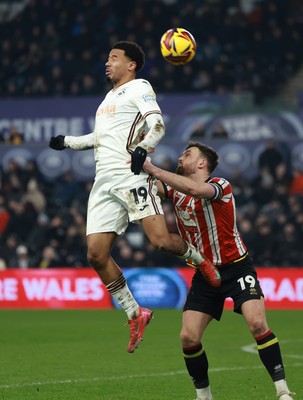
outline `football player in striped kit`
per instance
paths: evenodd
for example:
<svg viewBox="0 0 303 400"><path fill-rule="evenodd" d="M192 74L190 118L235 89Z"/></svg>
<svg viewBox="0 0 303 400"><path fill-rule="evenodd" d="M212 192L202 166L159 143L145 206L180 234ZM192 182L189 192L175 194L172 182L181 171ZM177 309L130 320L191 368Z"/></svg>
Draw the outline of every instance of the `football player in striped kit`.
<svg viewBox="0 0 303 400"><path fill-rule="evenodd" d="M165 130L161 111L156 100L156 96L150 83L143 79L136 79L137 72L141 70L144 64L145 57L141 47L135 43L127 41L120 41L113 45L105 65L105 74L113 86L99 106L96 113L94 132L81 136L61 135L51 138L49 146L55 150L63 150L67 148L78 150L94 149L96 165L96 175L89 198L87 214L87 233L88 259L111 294L127 314L130 327L130 340L128 346L128 352L132 353L141 341L145 328L152 317L152 311L139 306L128 287L125 277L111 255L112 246L117 237L125 232L129 222L141 223L151 243L158 249L169 252L184 259L192 259L211 284L218 286L221 282L220 275L214 266L190 244L183 240L179 235L168 232L160 200L152 178L142 170L147 153L152 152L164 135Z"/></svg>
<svg viewBox="0 0 303 400"><path fill-rule="evenodd" d="M236 225L236 207L231 185L226 179L218 177L210 177L218 164L218 155L214 149L199 143L190 143L179 159L176 173L169 172L155 166L147 158L143 167L146 172L158 179L157 186L160 197L170 199L173 203L179 231L182 237L208 258L219 270L222 281L221 286L216 288L207 284L198 269L194 275L184 308L183 313L182 327L180 335L185 363L196 389L197 400L211 400L212 396L209 383L207 355L201 341L206 328L212 319L220 320L222 314L225 298L232 297L234 304L234 311L242 315L250 331L256 342L260 358L272 379L279 400L291 400L293 395L288 388L278 340L267 324L263 295L254 266Z"/></svg>

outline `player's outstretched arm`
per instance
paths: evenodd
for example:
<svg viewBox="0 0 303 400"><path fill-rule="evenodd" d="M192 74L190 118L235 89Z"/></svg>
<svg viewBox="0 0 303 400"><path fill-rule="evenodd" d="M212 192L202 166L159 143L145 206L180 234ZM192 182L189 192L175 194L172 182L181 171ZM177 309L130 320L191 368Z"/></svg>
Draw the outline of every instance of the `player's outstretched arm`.
<svg viewBox="0 0 303 400"><path fill-rule="evenodd" d="M213 198L215 194L214 186L206 182L197 181L189 177L176 174L177 173L170 172L155 166L147 159L143 166L144 171L151 175L155 177L159 180L166 183L169 186L178 191L190 196L198 198Z"/></svg>
<svg viewBox="0 0 303 400"><path fill-rule="evenodd" d="M51 138L48 146L55 150L63 150L66 148L70 148L74 150L85 150L94 148L94 137L93 133L88 134L80 136L67 136L59 135Z"/></svg>

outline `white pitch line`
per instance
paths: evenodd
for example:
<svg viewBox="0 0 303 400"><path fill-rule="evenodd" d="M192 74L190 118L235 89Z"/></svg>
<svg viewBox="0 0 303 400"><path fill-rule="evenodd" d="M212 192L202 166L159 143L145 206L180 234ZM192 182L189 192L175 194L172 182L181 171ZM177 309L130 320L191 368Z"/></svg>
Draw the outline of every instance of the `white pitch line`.
<svg viewBox="0 0 303 400"><path fill-rule="evenodd" d="M242 351L254 354L258 354L257 346L256 343L254 343L240 347ZM284 358L303 359L303 354L296 354L296 355L285 353L287 352L283 352L283 358ZM281 344L286 343L293 342L290 340L284 340L280 341ZM296 342L299 341L303 341L299 339L300 340L296 340Z"/></svg>
<svg viewBox="0 0 303 400"><path fill-rule="evenodd" d="M172 376L184 374L188 374L186 370L179 370L177 371L158 373L139 374L129 375L116 376L100 377L89 378L69 379L62 380L44 381L28 382L13 384L1 384L0 389L12 389L25 387L38 386L52 385L71 384L84 383L91 382L114 381L143 378L159 377ZM219 367L217 368L210 368L209 371L212 372L229 372L243 370L243 367ZM288 367L302 367L303 363L295 363L286 365ZM258 369L265 368L261 364L257 366L251 366L245 369Z"/></svg>

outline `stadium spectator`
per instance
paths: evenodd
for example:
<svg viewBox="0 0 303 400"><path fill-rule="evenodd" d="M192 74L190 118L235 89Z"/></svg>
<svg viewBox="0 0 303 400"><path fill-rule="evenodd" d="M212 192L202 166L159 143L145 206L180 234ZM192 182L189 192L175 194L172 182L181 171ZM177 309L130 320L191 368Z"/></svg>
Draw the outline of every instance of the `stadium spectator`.
<svg viewBox="0 0 303 400"><path fill-rule="evenodd" d="M246 217L238 218L239 214L237 212L237 220L239 220L239 229L241 233L244 242L249 250L250 255L251 255L255 263L255 256L254 258L255 250L255 231L254 231L252 222L247 218Z"/></svg>
<svg viewBox="0 0 303 400"><path fill-rule="evenodd" d="M290 184L289 193L294 195L297 194L303 196L303 171L302 171L298 169L294 169L293 174L293 178Z"/></svg>
<svg viewBox="0 0 303 400"><path fill-rule="evenodd" d="M20 145L24 140L23 136L19 131L16 126L10 126L8 134L5 140L6 145L7 144Z"/></svg>
<svg viewBox="0 0 303 400"><path fill-rule="evenodd" d="M55 268L64 266L56 250L53 246L49 245L48 245L43 248L40 260L38 262L38 268L43 269L51 268Z"/></svg>
<svg viewBox="0 0 303 400"><path fill-rule="evenodd" d="M0 195L0 239L4 232L5 232L10 218L10 214L6 206L4 197Z"/></svg>
<svg viewBox="0 0 303 400"><path fill-rule="evenodd" d="M81 189L79 183L74 179L71 171L66 171L63 175L59 177L58 182L56 186L52 196L52 200L57 206L61 207L65 207L70 206L73 202L80 194Z"/></svg>
<svg viewBox="0 0 303 400"><path fill-rule="evenodd" d="M260 207L269 202L274 198L274 185L275 183L274 178L267 167L262 167L259 171L258 175L252 179L252 191L251 196L254 202Z"/></svg>
<svg viewBox="0 0 303 400"><path fill-rule="evenodd" d="M62 259L62 263L64 266L71 267L73 266L80 267L87 264L86 256L84 257L86 249L86 242L77 225L72 224L67 227L65 239L65 243L64 248L60 249L60 254Z"/></svg>
<svg viewBox="0 0 303 400"><path fill-rule="evenodd" d="M18 241L16 235L12 234L8 234L1 242L1 256L3 259L7 268L11 268L15 267L16 251L16 249L18 245Z"/></svg>
<svg viewBox="0 0 303 400"><path fill-rule="evenodd" d="M289 193L290 185L293 180L292 173L285 162L279 163L276 167L274 175L275 175L275 180L276 190L280 192L281 193Z"/></svg>
<svg viewBox="0 0 303 400"><path fill-rule="evenodd" d="M211 137L214 139L228 139L228 133L223 124L217 124L214 129L211 133Z"/></svg>
<svg viewBox="0 0 303 400"><path fill-rule="evenodd" d="M193 130L190 136L190 139L193 140L197 141L204 140L206 135L205 129L203 124L201 122L197 122L195 125ZM164 169L166 169L165 167Z"/></svg>
<svg viewBox="0 0 303 400"><path fill-rule="evenodd" d="M37 178L32 178L27 182L26 192L22 198L22 200L25 204L29 203L35 210L37 213L41 213L45 210L46 204L46 199L44 193L40 190L39 185L36 179Z"/></svg>
<svg viewBox="0 0 303 400"><path fill-rule="evenodd" d="M278 148L278 145L275 139L271 138L266 142L266 146L264 150L260 153L258 160L258 164L259 170L267 170L272 176L274 179L276 176L276 169L279 164L283 163L284 160L282 151Z"/></svg>
<svg viewBox="0 0 303 400"><path fill-rule="evenodd" d="M56 246L60 246L58 245L64 243L66 236L66 231L67 227L66 226L69 220L69 216L67 212L65 211L56 214L52 216L50 223L49 236L49 240Z"/></svg>
<svg viewBox="0 0 303 400"><path fill-rule="evenodd" d="M7 268L12 268L25 269L32 268L33 266L30 261L28 250L26 246L21 244L17 246L17 242L14 243L14 239L12 237L8 238L7 243L8 247L3 249L3 265Z"/></svg>
<svg viewBox="0 0 303 400"><path fill-rule="evenodd" d="M278 247L275 235L274 236L273 228L270 222L266 219L265 221L255 226L256 231L255 231L253 247L254 251L252 255L254 259L255 265L261 265L269 267L274 265L274 256L276 248Z"/></svg>
<svg viewBox="0 0 303 400"><path fill-rule="evenodd" d="M283 267L296 266L302 266L303 264L302 252L300 248L303 240L302 234L294 223L287 222L283 227L282 231L278 232L278 238L277 240L279 244L275 249L273 253L273 256L275 260L283 260L282 265Z"/></svg>
<svg viewBox="0 0 303 400"><path fill-rule="evenodd" d="M27 247L24 245L19 245L16 249L16 259L13 263L14 268L25 269L32 268L32 265L29 256Z"/></svg>
<svg viewBox="0 0 303 400"><path fill-rule="evenodd" d="M24 243L26 242L28 235L29 227L32 226L32 221L35 220L36 214L34 208L26 204L22 201L14 200L10 200L8 203L8 209L10 214L10 218L7 225L5 232L5 237L8 235L13 234L17 236L18 240Z"/></svg>
<svg viewBox="0 0 303 400"><path fill-rule="evenodd" d="M208 325L213 319L220 321L225 299L231 297L234 302L234 311L242 315L256 343L260 359L271 377L279 400L291 400L293 395L288 388L278 339L270 329L266 321L266 315L263 295L254 266L236 226L235 211L235 204L230 183L223 178L214 178L210 176L218 164L218 154L212 149L207 146L196 143L190 143L179 159L177 173L172 173L156 167L147 160L144 164L144 170L158 179L158 190L161 196L169 198L173 201L180 234L186 237L190 237L191 242L205 254L218 267L222 277L222 287L215 288L207 285L199 270L195 272L183 311L182 327L180 335L184 359L187 369L196 389L197 400L212 400L208 372L208 359L201 340Z"/></svg>
<svg viewBox="0 0 303 400"><path fill-rule="evenodd" d="M49 241L50 237L50 228L49 217L44 213L39 213L36 219L32 225L28 232L28 236L26 242L28 248L32 253L36 255L35 258L37 260L39 254L41 254L42 250Z"/></svg>

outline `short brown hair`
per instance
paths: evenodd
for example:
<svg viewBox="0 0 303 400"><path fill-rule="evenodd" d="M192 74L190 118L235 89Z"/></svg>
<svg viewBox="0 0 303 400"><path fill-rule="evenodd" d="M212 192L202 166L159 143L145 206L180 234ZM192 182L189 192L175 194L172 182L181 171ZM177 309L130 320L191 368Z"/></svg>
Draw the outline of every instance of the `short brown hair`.
<svg viewBox="0 0 303 400"><path fill-rule="evenodd" d="M219 163L218 158L218 153L212 148L206 145L201 144L197 142L190 142L186 148L187 149L191 148L192 147L196 147L200 150L201 155L207 159L208 171L210 174L214 171L218 164Z"/></svg>

